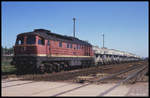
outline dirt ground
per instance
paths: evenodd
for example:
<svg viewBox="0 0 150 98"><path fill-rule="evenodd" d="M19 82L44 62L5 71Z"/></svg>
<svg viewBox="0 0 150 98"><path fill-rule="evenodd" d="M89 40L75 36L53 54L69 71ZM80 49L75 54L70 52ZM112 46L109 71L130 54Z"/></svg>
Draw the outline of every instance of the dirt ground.
<svg viewBox="0 0 150 98"><path fill-rule="evenodd" d="M131 85L131 87L129 91L126 95L127 96L149 96L149 84L144 82L138 82L138 83ZM129 84L128 86L130 86Z"/></svg>
<svg viewBox="0 0 150 98"><path fill-rule="evenodd" d="M2 80L2 85L1 90L2 96L57 96L55 95L60 96L99 96L99 95L115 85L115 83L99 84L92 84L79 88L81 86L87 84L85 83L81 83L63 82L59 82L33 81L21 81L23 80L10 81ZM133 84L123 85L123 84L106 94L103 96L148 96L148 82L140 82Z"/></svg>

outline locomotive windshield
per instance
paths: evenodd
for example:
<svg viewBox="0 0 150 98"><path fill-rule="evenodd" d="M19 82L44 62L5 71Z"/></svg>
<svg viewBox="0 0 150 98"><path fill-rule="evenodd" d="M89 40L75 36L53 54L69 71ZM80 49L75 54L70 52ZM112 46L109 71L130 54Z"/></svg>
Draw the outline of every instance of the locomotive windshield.
<svg viewBox="0 0 150 98"><path fill-rule="evenodd" d="M35 44L36 41L35 36L27 36L27 42L25 43L30 44Z"/></svg>
<svg viewBox="0 0 150 98"><path fill-rule="evenodd" d="M35 44L36 43L36 39L35 36L27 36L26 43L27 44ZM23 45L24 43L24 36L20 36L22 37L18 37L16 43L16 45Z"/></svg>
<svg viewBox="0 0 150 98"><path fill-rule="evenodd" d="M20 45L24 44L24 37L19 37L18 39L17 37L16 45Z"/></svg>

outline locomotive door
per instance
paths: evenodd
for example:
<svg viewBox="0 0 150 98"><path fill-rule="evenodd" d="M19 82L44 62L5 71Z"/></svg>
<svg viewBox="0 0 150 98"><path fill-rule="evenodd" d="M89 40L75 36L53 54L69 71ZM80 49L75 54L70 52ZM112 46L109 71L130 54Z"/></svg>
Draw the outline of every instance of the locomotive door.
<svg viewBox="0 0 150 98"><path fill-rule="evenodd" d="M87 51L88 53L87 49L87 46L84 46L84 55L87 56Z"/></svg>
<svg viewBox="0 0 150 98"><path fill-rule="evenodd" d="M51 55L50 50L51 52L50 47L51 49L50 45L50 41L49 39L46 46L47 56L50 56Z"/></svg>

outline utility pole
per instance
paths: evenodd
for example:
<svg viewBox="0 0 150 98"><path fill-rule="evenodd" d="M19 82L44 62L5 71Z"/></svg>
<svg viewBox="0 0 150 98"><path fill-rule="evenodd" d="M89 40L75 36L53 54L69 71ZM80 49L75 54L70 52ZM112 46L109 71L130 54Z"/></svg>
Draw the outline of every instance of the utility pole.
<svg viewBox="0 0 150 98"><path fill-rule="evenodd" d="M103 49L104 47L104 34L102 34L103 38Z"/></svg>
<svg viewBox="0 0 150 98"><path fill-rule="evenodd" d="M77 19L73 18L74 25L73 26L73 35L75 38L75 20Z"/></svg>

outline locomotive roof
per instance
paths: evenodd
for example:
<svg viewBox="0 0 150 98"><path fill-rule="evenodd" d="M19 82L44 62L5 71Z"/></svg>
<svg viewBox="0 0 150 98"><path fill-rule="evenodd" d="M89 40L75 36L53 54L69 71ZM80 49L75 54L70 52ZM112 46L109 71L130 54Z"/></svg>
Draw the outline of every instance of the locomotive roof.
<svg viewBox="0 0 150 98"><path fill-rule="evenodd" d="M56 33L52 33L51 31L43 29L36 29L32 32L27 32L19 34L18 36L25 35L38 35L46 39L57 40L61 41L74 43L87 45L91 46L91 44L85 41L78 39L79 38L69 36L57 34Z"/></svg>

